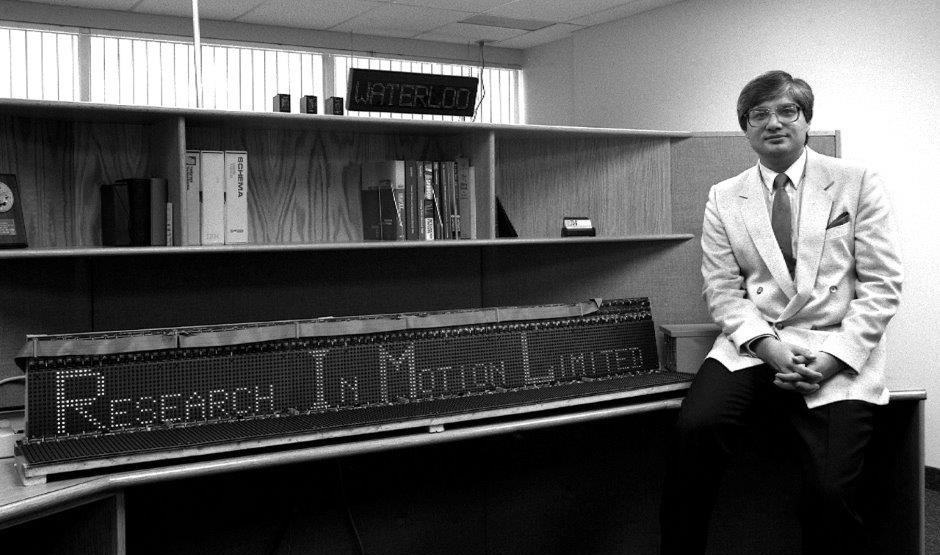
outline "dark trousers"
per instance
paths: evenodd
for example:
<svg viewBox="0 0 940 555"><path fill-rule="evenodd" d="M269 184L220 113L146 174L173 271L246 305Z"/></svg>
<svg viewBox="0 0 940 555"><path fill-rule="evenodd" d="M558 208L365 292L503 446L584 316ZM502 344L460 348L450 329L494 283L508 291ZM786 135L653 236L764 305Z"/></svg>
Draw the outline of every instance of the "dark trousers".
<svg viewBox="0 0 940 555"><path fill-rule="evenodd" d="M809 410L800 394L781 390L773 385L773 371L767 364L732 372L715 360L707 359L696 376L679 413L666 479L661 510L661 554L666 555L705 554L710 515L717 496L721 475L740 447L745 428L763 410L780 423L771 434L786 430L794 432L789 439L781 436L780 441L795 441L801 454L803 486L799 510L804 555L818 554L867 553L861 513L861 477L866 447L872 435L875 406L861 401L840 401ZM776 524L768 521L768 531Z"/></svg>

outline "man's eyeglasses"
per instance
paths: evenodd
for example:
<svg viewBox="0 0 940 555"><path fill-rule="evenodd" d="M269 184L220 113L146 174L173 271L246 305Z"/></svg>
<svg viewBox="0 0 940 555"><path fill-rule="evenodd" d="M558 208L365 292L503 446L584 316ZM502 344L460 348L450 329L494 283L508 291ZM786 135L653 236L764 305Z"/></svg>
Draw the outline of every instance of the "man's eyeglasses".
<svg viewBox="0 0 940 555"><path fill-rule="evenodd" d="M772 110L767 108L754 108L747 112L747 121L750 126L755 127L760 127L766 124L769 120L772 113L776 114L777 120L783 124L792 123L798 119L801 111L800 107L795 104L787 104L777 107Z"/></svg>

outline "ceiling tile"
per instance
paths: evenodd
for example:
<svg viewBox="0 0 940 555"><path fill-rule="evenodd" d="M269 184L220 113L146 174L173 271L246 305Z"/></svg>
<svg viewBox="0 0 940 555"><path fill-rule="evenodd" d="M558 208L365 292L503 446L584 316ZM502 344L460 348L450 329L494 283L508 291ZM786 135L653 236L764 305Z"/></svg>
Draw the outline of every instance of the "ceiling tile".
<svg viewBox="0 0 940 555"><path fill-rule="evenodd" d="M401 37L413 37L436 29L444 25L457 22L470 16L469 12L403 5L399 4L386 4L375 9L361 14L332 28L333 31L373 35Z"/></svg>
<svg viewBox="0 0 940 555"><path fill-rule="evenodd" d="M505 40L493 43L493 46L509 48L522 49L528 48L567 38L574 32L584 28L583 26L564 24L559 23L550 27L531 32Z"/></svg>
<svg viewBox="0 0 940 555"><path fill-rule="evenodd" d="M265 0L199 0L199 8L200 18L224 21L231 21L263 2ZM137 0L140 2L134 7L133 12L186 17L191 17L192 0Z"/></svg>
<svg viewBox="0 0 940 555"><path fill-rule="evenodd" d="M443 42L466 44L466 43L477 43L481 40L488 42L494 42L518 36L525 32L520 30L460 23L452 23L414 37L418 39Z"/></svg>
<svg viewBox="0 0 940 555"><path fill-rule="evenodd" d="M626 2L626 0L580 0L576 1L566 0L519 0L488 10L486 14L521 19L535 19L543 21L564 22L596 12L610 9Z"/></svg>
<svg viewBox="0 0 940 555"><path fill-rule="evenodd" d="M592 13L585 16L570 20L568 23L587 26L591 26L621 19L653 9L677 3L685 0L633 0L633 1L617 6L613 8Z"/></svg>
<svg viewBox="0 0 940 555"><path fill-rule="evenodd" d="M327 29L362 14L382 6L387 6L387 2L360 0L322 0L310 1L288 0L268 0L236 20L240 22L312 29Z"/></svg>

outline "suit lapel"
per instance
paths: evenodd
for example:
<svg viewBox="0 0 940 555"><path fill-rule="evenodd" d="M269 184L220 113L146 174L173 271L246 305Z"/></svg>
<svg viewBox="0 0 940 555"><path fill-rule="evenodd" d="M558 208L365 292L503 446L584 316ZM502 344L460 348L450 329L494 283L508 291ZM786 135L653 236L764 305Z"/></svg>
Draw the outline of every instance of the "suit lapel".
<svg viewBox="0 0 940 555"><path fill-rule="evenodd" d="M793 281L789 274L784 259L773 234L764 191L758 168L754 166L744 177L739 193L738 204L739 213L758 252L774 279L788 297L793 297L796 293Z"/></svg>
<svg viewBox="0 0 940 555"><path fill-rule="evenodd" d="M787 319L803 307L812 293L818 271L825 240L825 230L833 202L829 190L833 183L830 175L819 159L815 152L807 148L807 158L800 210L796 268L797 295L791 299L779 319Z"/></svg>

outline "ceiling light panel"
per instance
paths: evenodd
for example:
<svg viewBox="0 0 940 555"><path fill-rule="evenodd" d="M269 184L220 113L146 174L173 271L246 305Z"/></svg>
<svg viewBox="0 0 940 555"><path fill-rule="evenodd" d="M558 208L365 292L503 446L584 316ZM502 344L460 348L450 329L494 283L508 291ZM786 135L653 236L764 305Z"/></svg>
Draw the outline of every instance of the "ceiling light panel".
<svg viewBox="0 0 940 555"><path fill-rule="evenodd" d="M232 21L265 0L199 0L199 10L200 18L224 21ZM133 11L141 13L176 16L190 18L192 14L192 0L143 0L138 2Z"/></svg>
<svg viewBox="0 0 940 555"><path fill-rule="evenodd" d="M323 30L328 29L363 14L388 4L384 2L358 0L317 0L312 2L308 1L288 0L267 0L259 6L237 19L237 21L247 23Z"/></svg>
<svg viewBox="0 0 940 555"><path fill-rule="evenodd" d="M138 0L39 0L37 3L60 6L67 6L83 8L99 9L120 10L125 11L131 9Z"/></svg>
<svg viewBox="0 0 940 555"><path fill-rule="evenodd" d="M547 27L553 24L553 22L530 20L525 20L510 18L493 16L485 14L480 14L461 21L464 23L486 26L532 31Z"/></svg>
<svg viewBox="0 0 940 555"><path fill-rule="evenodd" d="M592 26L629 17L640 13L661 7L677 3L686 0L633 0L633 1L620 5L610 9L592 13L585 16L570 20L568 23L586 26Z"/></svg>
<svg viewBox="0 0 940 555"><path fill-rule="evenodd" d="M457 22L470 16L468 12L405 5L401 4L386 4L373 10L359 15L332 28L333 31L363 34L372 34L402 37L411 37L434 30L444 25Z"/></svg>
<svg viewBox="0 0 940 555"><path fill-rule="evenodd" d="M486 11L495 7L510 3L510 0L404 0L400 1L394 1L391 3L398 4L419 6L443 9L447 9L477 13Z"/></svg>
<svg viewBox="0 0 940 555"><path fill-rule="evenodd" d="M520 19L531 19L536 18L543 21L564 22L592 13L609 9L625 3L624 0L519 0L488 10L487 15L492 15Z"/></svg>
<svg viewBox="0 0 940 555"><path fill-rule="evenodd" d="M477 43L482 40L486 42L495 42L508 39L526 33L521 30L465 24L466 23L452 23L438 28L430 32L419 35L415 38L425 40L464 44L471 43Z"/></svg>
<svg viewBox="0 0 940 555"><path fill-rule="evenodd" d="M559 23L540 30L527 33L501 41L495 42L493 46L508 48L523 49L567 38L574 32L584 28L581 26Z"/></svg>

